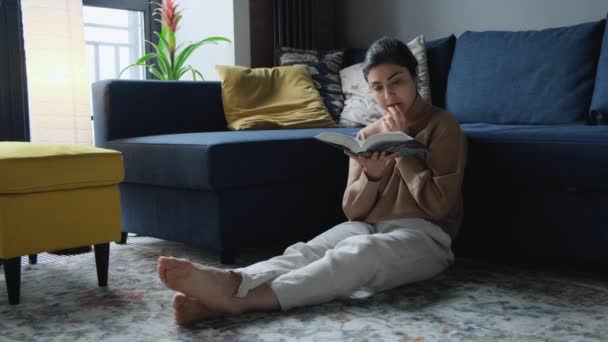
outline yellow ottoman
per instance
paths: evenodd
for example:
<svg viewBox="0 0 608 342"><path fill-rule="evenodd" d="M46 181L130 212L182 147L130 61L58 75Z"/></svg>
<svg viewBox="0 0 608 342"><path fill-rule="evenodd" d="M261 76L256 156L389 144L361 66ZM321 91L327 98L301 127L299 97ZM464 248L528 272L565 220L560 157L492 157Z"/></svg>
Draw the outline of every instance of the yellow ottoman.
<svg viewBox="0 0 608 342"><path fill-rule="evenodd" d="M109 259L109 243L121 239L120 214L120 198L118 184L125 177L121 152L85 146L53 144L40 144L20 142L0 142L0 258L3 262L10 304L19 304L21 256L34 255L39 253L94 244L98 280L99 286L107 286Z"/></svg>

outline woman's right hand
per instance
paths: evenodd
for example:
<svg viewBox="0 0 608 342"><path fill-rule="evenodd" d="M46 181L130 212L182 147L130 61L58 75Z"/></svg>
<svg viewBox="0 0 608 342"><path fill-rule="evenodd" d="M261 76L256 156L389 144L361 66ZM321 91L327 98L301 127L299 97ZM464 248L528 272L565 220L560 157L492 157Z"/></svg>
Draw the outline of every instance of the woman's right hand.
<svg viewBox="0 0 608 342"><path fill-rule="evenodd" d="M368 158L361 156L355 154L349 151L344 151L344 153L354 160L359 163L368 178L375 181L379 180L382 176L383 171L387 163L396 156L396 153L380 152L375 152Z"/></svg>

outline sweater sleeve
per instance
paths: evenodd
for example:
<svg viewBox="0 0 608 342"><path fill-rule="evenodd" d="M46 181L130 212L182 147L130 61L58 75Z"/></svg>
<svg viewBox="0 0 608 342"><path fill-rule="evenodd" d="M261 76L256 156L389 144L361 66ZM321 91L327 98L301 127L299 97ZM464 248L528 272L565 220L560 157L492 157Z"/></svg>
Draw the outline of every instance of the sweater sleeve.
<svg viewBox="0 0 608 342"><path fill-rule="evenodd" d="M347 184L342 203L343 210L346 216L350 220L364 220L373 208L376 202L378 196L379 182L369 180L364 172L360 164L354 160L349 159L349 171ZM357 139L365 139L374 133L377 126L372 124L359 132Z"/></svg>
<svg viewBox="0 0 608 342"><path fill-rule="evenodd" d="M369 213L372 209L377 199L379 186L379 182L369 180L363 171L361 166L356 161L351 159L349 165L349 172L347 185L343 199L343 209L346 216L349 220L363 220Z"/></svg>
<svg viewBox="0 0 608 342"><path fill-rule="evenodd" d="M434 219L441 219L447 216L458 200L466 161L466 139L461 132L459 126L452 124L431 140L430 147L431 151L427 153L426 158L411 156L396 159L396 166L411 194L421 209Z"/></svg>

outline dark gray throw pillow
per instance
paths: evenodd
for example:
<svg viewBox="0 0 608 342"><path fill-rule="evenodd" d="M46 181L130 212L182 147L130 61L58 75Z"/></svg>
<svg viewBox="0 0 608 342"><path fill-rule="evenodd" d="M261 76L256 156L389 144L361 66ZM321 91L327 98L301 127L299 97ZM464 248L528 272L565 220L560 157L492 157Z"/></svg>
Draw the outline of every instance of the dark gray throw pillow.
<svg viewBox="0 0 608 342"><path fill-rule="evenodd" d="M300 65L304 65L308 67L313 80L329 111L334 121L338 122L344 105L344 97L342 91L339 72L343 64L343 58L344 52L340 50L327 50L323 51L298 49L283 47L280 50L280 66Z"/></svg>

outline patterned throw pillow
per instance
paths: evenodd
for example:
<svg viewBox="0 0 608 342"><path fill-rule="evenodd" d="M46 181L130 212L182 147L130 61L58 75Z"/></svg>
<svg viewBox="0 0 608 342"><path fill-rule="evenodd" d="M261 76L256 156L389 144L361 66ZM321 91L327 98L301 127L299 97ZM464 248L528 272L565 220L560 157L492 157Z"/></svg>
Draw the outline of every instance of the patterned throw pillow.
<svg viewBox="0 0 608 342"><path fill-rule="evenodd" d="M344 98L341 85L339 72L342 66L344 52L340 50L334 50L322 51L297 49L282 47L280 55L280 66L299 65L303 65L307 66L318 90L323 99L326 106L335 121L338 122L344 103Z"/></svg>
<svg viewBox="0 0 608 342"><path fill-rule="evenodd" d="M418 67L416 68L417 76L416 80L417 82L417 89L422 98L431 104L432 100L431 97L430 80L424 36L420 35L408 43L406 44L418 62Z"/></svg>
<svg viewBox="0 0 608 342"><path fill-rule="evenodd" d="M367 82L364 77L362 69L363 65L362 62L351 66L340 71L340 75L342 87L342 91L345 97L345 104L339 120L339 125L343 127L351 127L364 126L372 123L386 114L386 113L375 100ZM423 35L420 35L407 44L411 51L418 61L419 64L416 70L417 74L416 80L417 84L417 91L425 101L431 102L430 80L428 70L428 65Z"/></svg>

